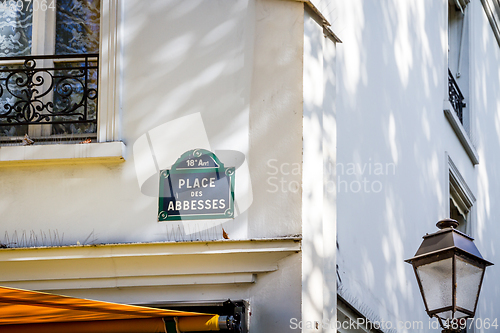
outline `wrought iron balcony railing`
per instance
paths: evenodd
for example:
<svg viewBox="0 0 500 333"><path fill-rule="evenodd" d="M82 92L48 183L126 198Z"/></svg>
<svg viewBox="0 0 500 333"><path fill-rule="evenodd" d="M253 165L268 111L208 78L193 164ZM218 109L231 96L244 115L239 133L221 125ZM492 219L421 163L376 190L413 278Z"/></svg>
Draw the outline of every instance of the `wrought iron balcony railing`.
<svg viewBox="0 0 500 333"><path fill-rule="evenodd" d="M10 57L0 58L0 127L26 125L55 124L75 124L75 126L86 126L86 132L95 132L97 123L97 101L98 87L97 83L98 71L98 54L78 54L74 55L61 55Z"/></svg>
<svg viewBox="0 0 500 333"><path fill-rule="evenodd" d="M465 108L466 107L466 103L462 102L464 101L464 97L457 84L450 70L449 71L449 100L453 107L461 123L463 124L463 108Z"/></svg>

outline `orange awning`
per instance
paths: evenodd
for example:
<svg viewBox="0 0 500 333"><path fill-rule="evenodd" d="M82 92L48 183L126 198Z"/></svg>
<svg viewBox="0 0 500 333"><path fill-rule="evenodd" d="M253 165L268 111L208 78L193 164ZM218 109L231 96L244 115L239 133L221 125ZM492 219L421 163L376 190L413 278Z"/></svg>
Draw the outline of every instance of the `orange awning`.
<svg viewBox="0 0 500 333"><path fill-rule="evenodd" d="M190 323L197 323L193 329L200 330L197 325L201 325L202 330L219 330L218 323L218 315L151 308L83 299L39 292L4 287L0 287L0 332L81 332L137 332L167 332L163 318L182 318L182 322L191 328Z"/></svg>

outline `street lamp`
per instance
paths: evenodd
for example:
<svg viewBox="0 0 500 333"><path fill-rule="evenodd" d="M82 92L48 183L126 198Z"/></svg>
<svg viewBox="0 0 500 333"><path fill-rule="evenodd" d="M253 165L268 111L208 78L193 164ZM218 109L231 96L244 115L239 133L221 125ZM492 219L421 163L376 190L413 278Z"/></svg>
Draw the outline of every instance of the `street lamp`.
<svg viewBox="0 0 500 333"><path fill-rule="evenodd" d="M474 317L485 270L486 266L494 265L483 259L473 242L473 238L457 230L458 222L451 219L440 220L436 225L440 230L434 233L423 236L423 242L413 258L405 260L413 266L427 314L438 319L445 332L459 332L458 328L450 329L450 323L461 321Z"/></svg>

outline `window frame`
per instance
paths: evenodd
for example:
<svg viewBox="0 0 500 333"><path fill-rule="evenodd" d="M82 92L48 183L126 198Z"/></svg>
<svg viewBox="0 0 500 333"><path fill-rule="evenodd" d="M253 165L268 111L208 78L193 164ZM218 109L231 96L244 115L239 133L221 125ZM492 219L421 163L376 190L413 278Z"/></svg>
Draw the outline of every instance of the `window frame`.
<svg viewBox="0 0 500 333"><path fill-rule="evenodd" d="M470 50L472 47L471 30L472 26L471 21L473 6L469 5L467 0L449 0L446 4L446 23L448 32L447 37L448 52L445 55L445 63L446 63L444 76L446 84L445 85L443 110L446 117L461 144L474 165L479 164L479 156L477 152L473 141L474 137L474 121L475 117L473 104L470 94L470 83L474 73L470 70L471 56ZM463 12L464 17L463 20L464 25L461 37L467 35L468 48L462 47L465 40L463 37L460 46L460 60L465 55L468 62L466 67L468 83L466 89L460 88L465 97L465 101L467 105L465 108L466 116L461 117L467 126L460 121L449 99L449 82L450 60L450 46L449 35L450 27L449 14L450 8L454 5ZM460 7L457 6L457 1L460 3ZM453 75L454 79L457 80L454 74ZM461 85L457 81L457 86Z"/></svg>
<svg viewBox="0 0 500 333"><path fill-rule="evenodd" d="M56 11L56 9L48 8L45 10L33 10L33 3L31 3L32 9L32 21L31 28L32 30L30 55L46 55L55 54ZM42 124L40 125L28 125L28 135L31 137L50 137L51 129L51 124ZM24 61L18 60L19 61L11 60L13 61L3 60L0 57L0 63L3 65L22 65ZM9 141L22 139L22 137L0 137L0 143L8 143ZM52 93L50 93L42 99L45 100L52 98ZM48 60L42 60L42 66L47 65ZM57 5L57 0L52 0L51 4Z"/></svg>
<svg viewBox="0 0 500 333"><path fill-rule="evenodd" d="M97 142L106 142L119 141L121 137L120 122L121 98L121 83L120 79L121 73L120 68L121 64L122 36L121 23L123 6L119 0L100 0L100 25L99 48L98 92L97 107L98 116L97 129L95 135ZM31 55L45 54L55 54L56 10L48 10L44 11L37 11L33 13ZM50 125L30 125L28 130L29 136L40 136L50 139ZM5 61L1 64L11 64Z"/></svg>
<svg viewBox="0 0 500 333"><path fill-rule="evenodd" d="M98 93L98 115L97 142L105 142L120 141L121 137L121 66L122 61L121 57L123 45L122 23L123 13L123 5L120 0L101 0L101 14L99 58Z"/></svg>
<svg viewBox="0 0 500 333"><path fill-rule="evenodd" d="M121 139L121 91L122 63L121 56L123 45L122 23L124 7L120 0L101 0L101 15L99 61L100 66L98 80L99 87L98 94L98 114L97 143L80 145L75 142L71 144L57 145L48 144L42 145L0 147L0 166L41 165L87 163L119 163L125 161L126 148Z"/></svg>
<svg viewBox="0 0 500 333"><path fill-rule="evenodd" d="M336 322L341 323L340 328L337 323L337 332L340 333L346 333L350 332L355 333L383 333L380 326L381 321L371 321L346 300L343 295L337 293L337 297ZM344 326L344 321L356 323L353 330L350 325L346 329Z"/></svg>
<svg viewBox="0 0 500 333"><path fill-rule="evenodd" d="M451 215L450 198L467 210L467 224L465 229L465 233L472 236L476 219L475 206L476 199L462 175L449 155L445 152L447 164L446 181L445 188L447 192L447 199L446 203L447 207L446 217Z"/></svg>

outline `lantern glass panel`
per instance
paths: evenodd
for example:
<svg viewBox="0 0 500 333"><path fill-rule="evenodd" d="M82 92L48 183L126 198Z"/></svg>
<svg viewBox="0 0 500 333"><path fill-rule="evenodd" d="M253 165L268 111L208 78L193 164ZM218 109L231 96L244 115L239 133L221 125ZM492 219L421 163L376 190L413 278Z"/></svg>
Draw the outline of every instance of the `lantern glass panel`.
<svg viewBox="0 0 500 333"><path fill-rule="evenodd" d="M438 309L448 307L452 305L452 258L448 258L416 267L417 272L423 291L423 295L428 307L429 312ZM443 314L438 314L442 317L443 317Z"/></svg>
<svg viewBox="0 0 500 333"><path fill-rule="evenodd" d="M457 306L473 312L479 292L479 289L484 271L484 268L479 267L457 256L456 259L456 273L457 293L456 298L457 302Z"/></svg>

